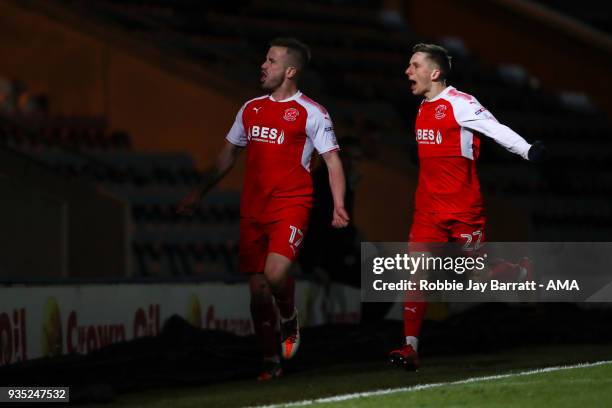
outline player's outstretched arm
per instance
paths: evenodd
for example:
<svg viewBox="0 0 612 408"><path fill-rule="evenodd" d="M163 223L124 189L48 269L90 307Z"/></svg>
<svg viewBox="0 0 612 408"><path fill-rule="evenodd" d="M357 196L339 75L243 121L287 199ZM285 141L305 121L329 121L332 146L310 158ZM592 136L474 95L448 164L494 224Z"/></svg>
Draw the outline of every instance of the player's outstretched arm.
<svg viewBox="0 0 612 408"><path fill-rule="evenodd" d="M508 127L499 123L493 119L485 120L468 122L471 128L493 139L499 144L508 150L532 162L540 162L544 161L547 155L547 150L542 141L536 141L531 145L521 136Z"/></svg>
<svg viewBox="0 0 612 408"><path fill-rule="evenodd" d="M185 215L192 215L201 201L202 197L222 179L231 169L234 165L237 157L242 148L233 144L226 140L225 144L217 158L216 164L210 169L204 172L204 179L200 186L193 189L179 204L177 208L177 213Z"/></svg>
<svg viewBox="0 0 612 408"><path fill-rule="evenodd" d="M350 220L347 212L344 206L344 201L346 186L345 176L341 160L337 151L330 151L322 154L328 170L330 187L334 203L334 207L332 219L332 226L335 228L342 228L347 226Z"/></svg>
<svg viewBox="0 0 612 408"><path fill-rule="evenodd" d="M493 139L507 150L520 156L527 160L534 162L541 162L546 158L547 151L542 142L538 141L530 144L521 136L507 126L499 123L495 117L474 98L466 94L462 94L463 97L454 98L452 103L454 115L458 123L463 127L473 130Z"/></svg>

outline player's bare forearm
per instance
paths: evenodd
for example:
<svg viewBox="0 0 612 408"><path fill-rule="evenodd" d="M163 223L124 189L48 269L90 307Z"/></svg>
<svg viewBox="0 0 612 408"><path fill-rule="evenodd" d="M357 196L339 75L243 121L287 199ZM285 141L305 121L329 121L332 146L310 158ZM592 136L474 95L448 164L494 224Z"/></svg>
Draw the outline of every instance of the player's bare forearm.
<svg viewBox="0 0 612 408"><path fill-rule="evenodd" d="M178 214L192 215L199 204L203 196L219 182L231 169L234 165L241 148L226 141L226 142L220 153L214 166L208 170L204 172L201 184L195 188L182 200L177 209Z"/></svg>
<svg viewBox="0 0 612 408"><path fill-rule="evenodd" d="M344 207L344 201L346 186L344 171L340 158L337 151L333 151L322 154L328 170L330 187L334 203L334 208L332 220L332 225L336 228L346 227L350 219Z"/></svg>
<svg viewBox="0 0 612 408"><path fill-rule="evenodd" d="M215 164L212 168L205 172L203 180L199 187L203 195L207 192L225 177L233 167L241 148L226 141L224 146L218 156Z"/></svg>
<svg viewBox="0 0 612 408"><path fill-rule="evenodd" d="M330 187L332 194L335 207L344 207L344 200L346 185L344 173L341 161L337 151L333 151L322 154L322 156L326 164L328 170Z"/></svg>

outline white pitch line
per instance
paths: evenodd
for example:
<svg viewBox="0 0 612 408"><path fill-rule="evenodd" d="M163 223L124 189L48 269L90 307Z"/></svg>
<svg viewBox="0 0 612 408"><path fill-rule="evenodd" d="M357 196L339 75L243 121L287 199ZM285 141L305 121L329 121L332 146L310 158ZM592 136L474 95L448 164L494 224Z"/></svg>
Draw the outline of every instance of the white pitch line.
<svg viewBox="0 0 612 408"><path fill-rule="evenodd" d="M486 381L551 372L579 368L583 368L611 364L612 360L607 360L590 363L583 363L574 365L562 366L556 366L530 370L521 372L470 378L456 381L424 384L407 387L402 387L339 395L331 397L322 398L259 406L253 406L250 408L278 408L302 406L306 406L316 404L336 402L349 400L366 397L392 394L404 392L409 392L445 386L467 384L482 381Z"/></svg>

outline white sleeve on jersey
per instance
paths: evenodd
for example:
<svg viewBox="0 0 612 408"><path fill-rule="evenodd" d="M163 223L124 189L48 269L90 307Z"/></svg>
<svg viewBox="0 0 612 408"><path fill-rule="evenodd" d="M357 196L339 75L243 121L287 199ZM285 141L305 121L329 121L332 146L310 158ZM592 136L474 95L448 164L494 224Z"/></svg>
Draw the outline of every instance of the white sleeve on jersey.
<svg viewBox="0 0 612 408"><path fill-rule="evenodd" d="M243 122L242 117L246 104L241 107L241 108L237 114L234 122L231 128L226 136L226 140L236 146L243 147L247 145L247 136L245 131Z"/></svg>
<svg viewBox="0 0 612 408"><path fill-rule="evenodd" d="M339 148L333 129L333 124L328 113L322 111L317 108L315 109L309 109L307 122L306 123L306 134L312 141L315 148L319 154L322 154Z"/></svg>
<svg viewBox="0 0 612 408"><path fill-rule="evenodd" d="M487 110L474 98L470 100L461 99L453 101L453 108L456 120L460 126L473 130L491 138L506 149L528 160L528 152L531 146L525 139L508 127L499 123L493 115Z"/></svg>

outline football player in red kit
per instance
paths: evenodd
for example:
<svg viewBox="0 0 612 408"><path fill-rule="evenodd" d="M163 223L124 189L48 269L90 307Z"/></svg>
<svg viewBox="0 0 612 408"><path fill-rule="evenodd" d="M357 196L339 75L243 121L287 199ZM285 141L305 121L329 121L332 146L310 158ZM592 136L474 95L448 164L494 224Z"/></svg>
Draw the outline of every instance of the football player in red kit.
<svg viewBox="0 0 612 408"><path fill-rule="evenodd" d="M294 303L295 282L288 272L306 233L312 201L313 186L310 173L312 154L315 150L321 155L329 171L329 181L334 203L332 225L337 228L345 227L350 220L344 207L345 179L330 115L324 108L298 90L298 80L311 55L307 46L295 39L281 38L272 41L264 62L261 66L261 86L268 94L247 101L240 109L216 163L201 186L190 193L179 205L178 212L191 215L205 193L227 174L234 164L238 153L244 148L246 152L246 166L243 191L241 195L239 257L240 270L249 276L251 299L251 312L256 334L260 340L265 364L258 379L266 380L280 376L282 372L280 358L289 359L295 355L300 343L297 313ZM277 310L280 316L281 338L276 336ZM281 356L277 353L281 341Z"/></svg>
<svg viewBox="0 0 612 408"><path fill-rule="evenodd" d="M546 151L540 142L530 144L508 127L499 123L491 113L472 96L447 85L446 80L451 68L451 60L445 48L432 44L416 44L406 72L412 94L424 97L417 114L415 128L419 162L419 173L412 227L409 236L410 246L416 248L416 243L432 243L455 242L463 244L464 248L474 250L485 241L485 216L476 166L482 136L489 137L511 152L527 160L536 161L542 158ZM427 304L422 293L412 293L412 297L405 301L403 310L405 345L389 354L390 362L415 370L418 366L418 339Z"/></svg>

